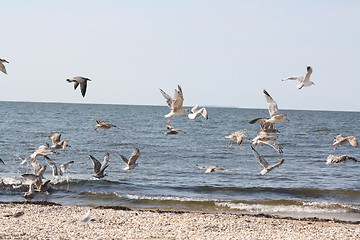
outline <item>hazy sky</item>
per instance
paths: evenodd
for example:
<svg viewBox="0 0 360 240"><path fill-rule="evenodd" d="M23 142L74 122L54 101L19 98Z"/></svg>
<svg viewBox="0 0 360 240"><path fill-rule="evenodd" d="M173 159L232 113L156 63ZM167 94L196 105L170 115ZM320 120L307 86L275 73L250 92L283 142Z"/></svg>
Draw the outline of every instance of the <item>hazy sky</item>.
<svg viewBox="0 0 360 240"><path fill-rule="evenodd" d="M6 66L9 75L0 73L0 101L23 101L165 105L165 101L159 91L159 87L171 95L178 84L183 87L185 100L183 105L222 106L249 108L267 108L262 89L266 89L278 103L280 109L343 110L360 111L360 30L360 1L304 0L298 1L180 0L112 0L80 0L44 1L13 0L1 2L1 20L0 57L10 61ZM312 79L316 85L299 90L295 87L299 83L294 81L281 82L282 78L294 75L304 75L308 64L314 68ZM79 75L91 78L85 98L64 79Z"/></svg>

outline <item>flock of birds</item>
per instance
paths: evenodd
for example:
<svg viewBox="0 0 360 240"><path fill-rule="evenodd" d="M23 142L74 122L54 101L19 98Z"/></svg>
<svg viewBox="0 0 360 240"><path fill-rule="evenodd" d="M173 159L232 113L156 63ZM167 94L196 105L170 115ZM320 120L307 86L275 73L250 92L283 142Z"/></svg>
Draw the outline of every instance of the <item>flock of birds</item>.
<svg viewBox="0 0 360 240"><path fill-rule="evenodd" d="M23 174L22 177L31 181L29 185L29 190L23 195L27 199L33 198L36 193L49 193L50 185L49 187L50 179L45 180L43 176L47 165L52 169L52 175L56 178L63 176L65 172L75 161L64 162L58 168L56 163L47 156L60 154L54 150L60 149L65 150L68 146L66 139L61 139L61 133L55 133L49 136L53 145L46 144L39 147L34 152L24 159L17 155L22 160L22 164L30 163L34 169L33 173ZM268 106L269 118L263 117L257 118L248 122L251 124L259 123L260 129L256 137L251 140L247 138L245 133L240 130L224 137L229 140L228 146L231 147L235 142L241 149L245 140L250 140L253 145L258 147L264 145L270 146L280 154L284 152L276 142L279 137L279 132L274 125L288 121L286 114L280 113L276 102L266 90L263 90L264 95ZM184 97L182 89L179 84L172 97L160 88L160 92L166 100L167 105L171 111L167 114L163 116L167 118L177 117L187 114L189 119L194 120L201 115L207 120L209 119L207 109L203 107L201 109L198 104L190 110L183 108ZM106 153L102 162L101 162L91 155L89 157L93 164L94 178L99 179L103 178L108 175L104 172L109 165L109 153ZM268 163L262 155L251 145L251 149L255 157L263 168L260 173L264 175L277 167L281 166L285 161L284 159L272 165ZM296 88L300 89L314 85L310 78L313 70L311 66L307 66L307 72L304 76L296 77L287 77L282 81L295 80L299 82ZM136 147L129 158L117 153L119 157L126 165L125 170L131 170L138 165L136 162L140 155L140 150ZM335 151L337 146L346 144L350 144L354 147L358 148L358 139L354 136L349 136L345 137L341 134L334 137L333 147ZM80 84L81 95L85 97L87 86L87 82L92 80L85 77L78 76L65 80L74 84L75 91ZM346 155L337 156L333 155L329 155L326 160L326 164L330 165L336 163L347 161L354 161L358 163L359 159ZM103 129L117 128L117 126L98 119L92 119L97 123L92 130ZM163 133L166 135L182 133L187 133L170 125L171 120L168 120L166 127L168 131ZM203 166L195 165L201 169L205 169L205 173L210 173L217 170L228 171L228 169L216 166ZM4 63L10 63L4 59L0 59L0 70L7 75L7 73ZM36 160L38 156L43 156L48 164L43 166ZM0 163L5 164L1 159Z"/></svg>

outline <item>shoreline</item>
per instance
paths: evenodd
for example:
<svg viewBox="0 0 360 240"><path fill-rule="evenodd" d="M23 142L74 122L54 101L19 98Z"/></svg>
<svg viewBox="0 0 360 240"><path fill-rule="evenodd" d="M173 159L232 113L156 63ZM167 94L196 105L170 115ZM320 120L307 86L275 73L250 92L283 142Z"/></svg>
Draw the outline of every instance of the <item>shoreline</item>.
<svg viewBox="0 0 360 240"><path fill-rule="evenodd" d="M335 219L282 217L277 215L257 214L216 213L158 210L133 210L126 207L116 206L70 206L47 202L0 202L2 228L0 228L0 239L125 239L257 239L360 239L360 221L347 221ZM78 222L89 211L92 219L87 222Z"/></svg>

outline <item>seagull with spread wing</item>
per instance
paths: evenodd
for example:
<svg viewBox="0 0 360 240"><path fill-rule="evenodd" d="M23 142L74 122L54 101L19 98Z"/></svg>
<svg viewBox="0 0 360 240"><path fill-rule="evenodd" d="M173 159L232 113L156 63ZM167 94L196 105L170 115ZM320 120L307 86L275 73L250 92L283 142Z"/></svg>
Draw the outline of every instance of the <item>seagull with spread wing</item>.
<svg viewBox="0 0 360 240"><path fill-rule="evenodd" d="M118 153L117 153L119 156L124 162L127 166L123 169L126 170L131 170L135 168L138 164L137 165L136 161L140 155L140 150L138 148L134 148L136 149L134 150L128 160L125 156L124 156Z"/></svg>
<svg viewBox="0 0 360 240"><path fill-rule="evenodd" d="M198 116L202 115L207 121L208 119L208 113L206 109L206 108L203 107L199 109L199 105L195 105L191 110L189 114L188 113L188 118L192 120L195 120Z"/></svg>
<svg viewBox="0 0 360 240"><path fill-rule="evenodd" d="M82 96L85 97L85 95L87 87L87 81L92 81L88 78L83 77L79 76L77 76L70 79L66 79L66 81L70 83L73 82L74 84L74 89L75 91L80 84L80 88Z"/></svg>
<svg viewBox="0 0 360 240"><path fill-rule="evenodd" d="M166 118L171 117L180 116L185 114L189 112L189 111L183 109L183 103L184 99L182 89L180 85L178 85L178 90L175 89L174 98L172 98L161 89L160 90L160 91L166 100L167 104L171 111L167 114L165 116Z"/></svg>
<svg viewBox="0 0 360 240"><path fill-rule="evenodd" d="M269 172L273 169L283 164L285 160L283 159L279 162L273 165L271 165L267 162L263 156L261 156L251 145L252 151L254 155L258 160L261 166L263 166L263 170L260 173L263 175L267 174Z"/></svg>
<svg viewBox="0 0 360 240"><path fill-rule="evenodd" d="M297 80L300 84L296 86L299 90L304 87L308 87L314 85L314 84L311 80L310 82L310 77L313 71L312 67L309 65L307 65L307 73L303 76L297 77L299 76L293 76L285 78L281 81L292 80Z"/></svg>
<svg viewBox="0 0 360 240"><path fill-rule="evenodd" d="M328 166L334 163L347 162L347 161L360 162L358 159L347 155L333 156L335 155L329 155L326 160L326 163Z"/></svg>
<svg viewBox="0 0 360 240"><path fill-rule="evenodd" d="M94 157L90 155L89 156L92 161L94 165L94 173L96 174L92 175L96 178L101 179L99 178L103 178L108 175L104 173L105 169L109 166L108 161L109 163L109 153L106 153L104 157L104 159L102 163L100 165L100 162Z"/></svg>
<svg viewBox="0 0 360 240"><path fill-rule="evenodd" d="M352 146L356 148L358 148L359 147L358 140L356 136L350 136L344 137L342 136L344 135L340 134L334 137L333 147L334 146L338 146L346 144L350 143L349 144ZM335 149L336 151L336 148Z"/></svg>

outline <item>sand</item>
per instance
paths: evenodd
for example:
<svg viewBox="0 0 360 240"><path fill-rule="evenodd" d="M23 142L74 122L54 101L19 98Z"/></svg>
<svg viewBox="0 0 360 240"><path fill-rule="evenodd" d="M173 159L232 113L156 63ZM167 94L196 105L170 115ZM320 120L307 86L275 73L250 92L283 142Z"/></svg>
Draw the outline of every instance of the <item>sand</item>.
<svg viewBox="0 0 360 240"><path fill-rule="evenodd" d="M0 239L267 239L360 239L360 222L348 222L332 220L314 219L287 219L274 216L262 215L258 216L237 214L213 213L176 212L133 210L94 208L83 206L63 206L52 204L40 204L0 203ZM85 222L79 222L90 210L91 221Z"/></svg>

